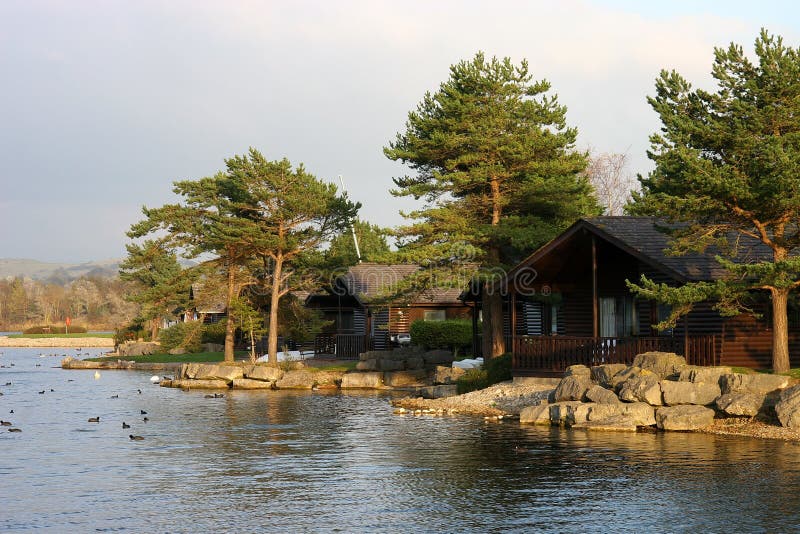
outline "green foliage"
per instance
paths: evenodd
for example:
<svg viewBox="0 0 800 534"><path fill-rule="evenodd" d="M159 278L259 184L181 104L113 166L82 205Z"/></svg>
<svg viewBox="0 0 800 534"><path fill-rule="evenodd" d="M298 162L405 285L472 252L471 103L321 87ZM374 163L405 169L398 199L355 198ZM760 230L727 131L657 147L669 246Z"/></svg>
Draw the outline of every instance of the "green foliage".
<svg viewBox="0 0 800 534"><path fill-rule="evenodd" d="M162 331L159 339L162 349L166 351L180 347L190 353L200 352L203 329L204 325L198 321L192 322L180 322Z"/></svg>
<svg viewBox="0 0 800 534"><path fill-rule="evenodd" d="M201 334L201 344L209 343L222 344L224 343L226 328L226 319L223 319L215 323L205 324L204 323Z"/></svg>
<svg viewBox="0 0 800 534"><path fill-rule="evenodd" d="M357 220L352 224L357 238L362 262L390 263L391 251L387 242L388 230L361 220ZM358 264L358 258L355 247L352 230L347 228L333 238L324 256L329 268L338 270Z"/></svg>
<svg viewBox="0 0 800 534"><path fill-rule="evenodd" d="M65 333L65 325L40 325L27 328L23 330L23 334L63 334L68 332L71 334L86 333L88 331L85 327L74 325L69 326Z"/></svg>
<svg viewBox="0 0 800 534"><path fill-rule="evenodd" d="M652 135L649 156L655 163L655 169L646 177L640 177L643 192L634 195L628 213L657 216L682 223L673 228L671 250L677 254L705 250L713 244L723 253L718 258L730 275L713 289L722 303L718 308L731 313L743 303L746 292L758 289L770 291L774 324L773 367L784 372L789 366L786 321L786 305L788 293L800 286L800 260L789 258L800 246L800 115L800 50L784 46L782 39L762 30L755 43L756 63L747 58L742 47L733 43L726 49L716 48L712 73L718 88L716 92L692 89L691 84L675 72L662 71L656 82L656 95L648 100L662 121L661 132ZM683 296L708 289L695 284L695 288L683 289ZM772 258L751 253L758 243ZM692 298L683 299L681 314L691 309ZM657 293L680 302L681 296L667 296L670 291L664 288Z"/></svg>
<svg viewBox="0 0 800 534"><path fill-rule="evenodd" d="M481 368L467 370L465 374L456 381L458 394L463 394L472 391L483 389L497 383L510 380L512 379L512 357L510 353L487 360Z"/></svg>
<svg viewBox="0 0 800 534"><path fill-rule="evenodd" d="M472 326L470 321L464 320L426 321L418 320L412 323L410 329L412 344L420 346L426 349L449 349L455 352L468 350L472 344Z"/></svg>
<svg viewBox="0 0 800 534"><path fill-rule="evenodd" d="M114 334L114 340L116 345L119 345L128 341L134 341L140 339L147 341L151 340L150 336L151 332L149 330L145 331L141 322L135 321L125 326L117 329Z"/></svg>

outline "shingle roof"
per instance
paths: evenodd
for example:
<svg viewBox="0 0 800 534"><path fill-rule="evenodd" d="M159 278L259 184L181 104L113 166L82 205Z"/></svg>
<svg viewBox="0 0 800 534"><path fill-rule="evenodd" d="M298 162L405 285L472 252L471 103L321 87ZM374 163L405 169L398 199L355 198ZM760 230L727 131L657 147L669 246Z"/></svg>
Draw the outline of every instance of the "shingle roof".
<svg viewBox="0 0 800 534"><path fill-rule="evenodd" d="M609 242L623 250L680 281L711 281L722 277L727 273L715 259L719 252L712 246L704 253L690 253L678 256L667 254L670 237L665 230L671 226L657 217L625 216L600 216L580 219L563 233L550 242L538 249L511 271L510 275L523 265L527 265L545 256L560 244L570 239L581 231L586 230ZM746 238L739 238L738 254L735 261L740 262L767 261L771 259L771 250L756 239Z"/></svg>
<svg viewBox="0 0 800 534"><path fill-rule="evenodd" d="M363 301L367 301L384 298L392 294L400 282L420 269L419 265L405 264L384 265L372 263L362 263L350 268L347 273L338 278L338 283L343 285L349 293ZM435 303L439 304L458 303L458 298L461 290L457 288L434 288L422 292L411 299L411 303Z"/></svg>

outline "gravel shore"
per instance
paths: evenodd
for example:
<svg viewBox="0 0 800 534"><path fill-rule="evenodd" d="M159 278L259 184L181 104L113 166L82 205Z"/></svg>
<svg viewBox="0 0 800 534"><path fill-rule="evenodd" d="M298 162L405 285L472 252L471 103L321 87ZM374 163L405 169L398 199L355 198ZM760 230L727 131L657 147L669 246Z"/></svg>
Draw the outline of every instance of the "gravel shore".
<svg viewBox="0 0 800 534"><path fill-rule="evenodd" d="M0 347L37 348L114 348L114 342L113 338L95 337L65 338L11 338L7 336L0 336Z"/></svg>

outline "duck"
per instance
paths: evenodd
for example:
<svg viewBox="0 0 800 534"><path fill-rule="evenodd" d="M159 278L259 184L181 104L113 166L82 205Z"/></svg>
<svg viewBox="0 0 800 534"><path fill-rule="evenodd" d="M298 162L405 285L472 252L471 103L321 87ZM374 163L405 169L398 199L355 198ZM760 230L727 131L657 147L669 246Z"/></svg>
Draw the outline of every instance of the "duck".
<svg viewBox="0 0 800 534"><path fill-rule="evenodd" d="M125 429L131 428L130 427L130 425L125 423L123 420L122 424L122 428Z"/></svg>
<svg viewBox="0 0 800 534"><path fill-rule="evenodd" d="M144 417L143 419L143 423L144 421L145 423L149 421L149 418L148 417Z"/></svg>
<svg viewBox="0 0 800 534"><path fill-rule="evenodd" d="M100 421L100 417L91 417L93 418L89 418L88 421L89 422L99 423Z"/></svg>
<svg viewBox="0 0 800 534"><path fill-rule="evenodd" d="M45 390L43 390L41 391L37 392L40 394L45 394Z"/></svg>
<svg viewBox="0 0 800 534"><path fill-rule="evenodd" d="M99 371L95 371L94 376L95 380L100 379L101 375Z"/></svg>
<svg viewBox="0 0 800 534"><path fill-rule="evenodd" d="M118 393L117 395L113 395L109 398L114 399L118 399L119 397Z"/></svg>
<svg viewBox="0 0 800 534"><path fill-rule="evenodd" d="M156 383L160 382L160 377L156 375L154 375L150 377L150 382L155 384Z"/></svg>
<svg viewBox="0 0 800 534"><path fill-rule="evenodd" d="M22 432L22 430L18 428L9 428L8 431L11 432Z"/></svg>
<svg viewBox="0 0 800 534"><path fill-rule="evenodd" d="M143 410L140 410L140 414L143 415L147 415L147 411Z"/></svg>
<svg viewBox="0 0 800 534"><path fill-rule="evenodd" d="M146 439L142 436L141 436L130 434L132 435L129 435L130 440L136 441L140 441Z"/></svg>
<svg viewBox="0 0 800 534"><path fill-rule="evenodd" d="M142 393L141 389L137 389L138 394L142 394Z"/></svg>
<svg viewBox="0 0 800 534"><path fill-rule="evenodd" d="M6 421L0 420L0 426L12 426L12 423L8 421Z"/></svg>

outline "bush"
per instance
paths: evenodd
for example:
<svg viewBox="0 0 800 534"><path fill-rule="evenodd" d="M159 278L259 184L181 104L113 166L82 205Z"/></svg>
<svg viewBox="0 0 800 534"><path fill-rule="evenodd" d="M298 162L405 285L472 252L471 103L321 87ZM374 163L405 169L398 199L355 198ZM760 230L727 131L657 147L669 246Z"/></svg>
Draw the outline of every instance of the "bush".
<svg viewBox="0 0 800 534"><path fill-rule="evenodd" d="M218 322L210 324L204 325L201 337L201 341L203 344L208 343L224 344L227 319L223 319Z"/></svg>
<svg viewBox="0 0 800 534"><path fill-rule="evenodd" d="M28 328L23 331L23 334L65 334L65 325L40 325ZM87 329L81 326L73 325L67 328L68 333L86 333Z"/></svg>
<svg viewBox="0 0 800 534"><path fill-rule="evenodd" d="M115 330L114 339L116 345L122 344L128 341L135 341L140 338L148 342L151 334L149 330L144 330L142 323L136 322L125 327Z"/></svg>
<svg viewBox="0 0 800 534"><path fill-rule="evenodd" d="M199 322L181 322L161 331L159 335L159 341L163 350L168 351L174 348L180 347L189 352L200 352L202 339L202 334L203 324Z"/></svg>
<svg viewBox="0 0 800 534"><path fill-rule="evenodd" d="M461 394L485 388L497 383L512 379L511 358L511 354L503 354L505 355L490 359L480 368L467 370L465 374L457 380L457 393Z"/></svg>
<svg viewBox="0 0 800 534"><path fill-rule="evenodd" d="M448 349L454 352L460 351L462 353L470 348L472 344L472 326L470 321L464 320L426 321L418 320L412 323L410 330L412 344L420 346L427 350L434 349Z"/></svg>

